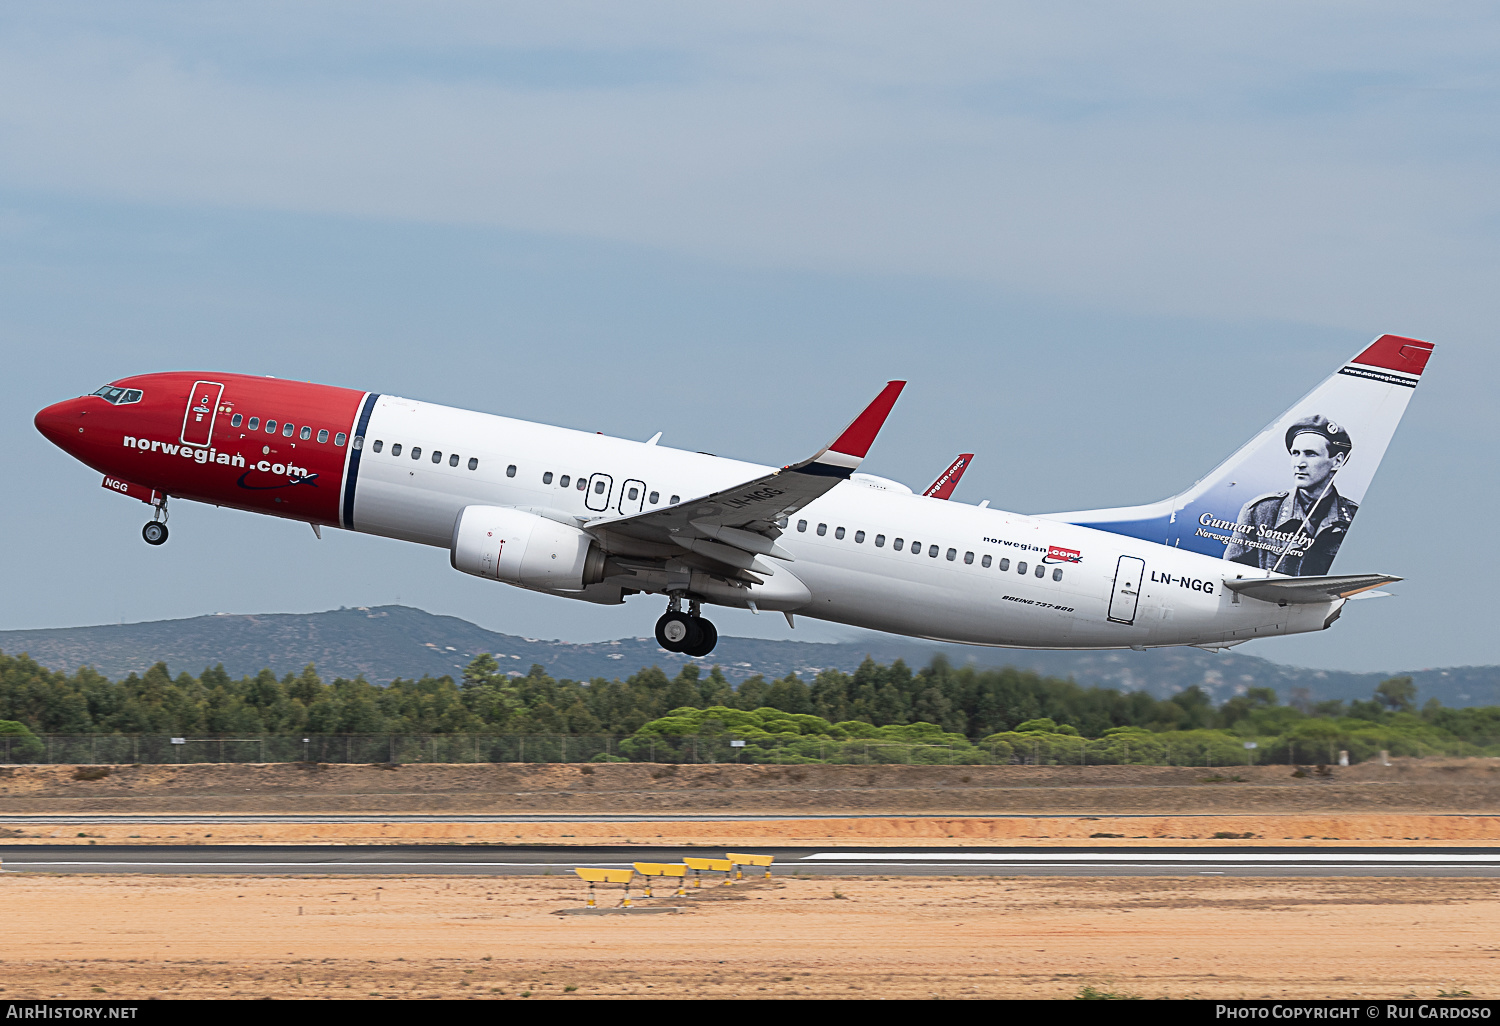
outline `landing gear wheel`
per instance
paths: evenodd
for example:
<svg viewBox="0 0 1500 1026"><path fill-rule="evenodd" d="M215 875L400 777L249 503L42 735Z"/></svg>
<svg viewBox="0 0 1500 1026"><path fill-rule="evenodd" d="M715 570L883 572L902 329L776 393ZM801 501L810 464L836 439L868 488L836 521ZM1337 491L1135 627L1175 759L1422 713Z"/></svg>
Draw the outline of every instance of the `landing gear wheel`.
<svg viewBox="0 0 1500 1026"><path fill-rule="evenodd" d="M143 538L149 545L159 546L167 540L169 531L166 524L158 521L147 522L142 531Z"/></svg>
<svg viewBox="0 0 1500 1026"><path fill-rule="evenodd" d="M683 653L693 657L705 656L712 652L718 640L717 630L710 620L699 617L692 618L700 633L700 640L696 645L686 646L682 649Z"/></svg>
<svg viewBox="0 0 1500 1026"><path fill-rule="evenodd" d="M702 633L698 618L690 616L679 611L669 611L658 620L655 630L655 635L659 645L668 652L684 652L702 642Z"/></svg>

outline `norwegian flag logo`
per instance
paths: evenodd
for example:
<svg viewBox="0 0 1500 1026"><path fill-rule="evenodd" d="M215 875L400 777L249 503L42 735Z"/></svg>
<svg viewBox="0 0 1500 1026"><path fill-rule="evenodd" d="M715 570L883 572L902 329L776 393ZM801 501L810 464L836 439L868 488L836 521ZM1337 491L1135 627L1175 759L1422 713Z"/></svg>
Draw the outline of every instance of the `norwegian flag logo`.
<svg viewBox="0 0 1500 1026"><path fill-rule="evenodd" d="M1049 547L1045 562L1058 562L1077 563L1081 562L1081 551L1053 545Z"/></svg>

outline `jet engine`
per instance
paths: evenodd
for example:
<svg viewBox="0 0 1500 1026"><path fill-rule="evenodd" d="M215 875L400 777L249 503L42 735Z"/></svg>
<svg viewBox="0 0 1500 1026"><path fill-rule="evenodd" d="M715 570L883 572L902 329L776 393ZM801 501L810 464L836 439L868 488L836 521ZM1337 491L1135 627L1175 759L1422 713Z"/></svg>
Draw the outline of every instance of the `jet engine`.
<svg viewBox="0 0 1500 1026"><path fill-rule="evenodd" d="M531 589L558 592L578 592L605 579L605 556L594 539L578 528L514 508L476 505L465 507L455 521L451 550L451 566L462 572Z"/></svg>

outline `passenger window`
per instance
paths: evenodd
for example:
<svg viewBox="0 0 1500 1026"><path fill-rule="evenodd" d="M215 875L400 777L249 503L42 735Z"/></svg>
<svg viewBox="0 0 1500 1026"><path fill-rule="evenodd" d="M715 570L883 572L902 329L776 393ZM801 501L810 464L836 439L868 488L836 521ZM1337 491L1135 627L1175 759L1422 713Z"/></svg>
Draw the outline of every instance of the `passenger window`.
<svg viewBox="0 0 1500 1026"><path fill-rule="evenodd" d="M776 526L782 530L786 529L789 523L789 517L783 517L776 521ZM655 501L653 496L653 501Z"/></svg>
<svg viewBox="0 0 1500 1026"><path fill-rule="evenodd" d="M886 537L882 534L877 534L874 543L876 547L883 547L885 543Z"/></svg>
<svg viewBox="0 0 1500 1026"><path fill-rule="evenodd" d="M674 505L680 502L680 497L677 495L672 495L668 503Z"/></svg>
<svg viewBox="0 0 1500 1026"><path fill-rule="evenodd" d="M242 420L242 414L234 414L231 418L231 427L237 427L241 426Z"/></svg>
<svg viewBox="0 0 1500 1026"><path fill-rule="evenodd" d="M797 526L797 532L805 532L807 529L808 522L805 520L799 520Z"/></svg>
<svg viewBox="0 0 1500 1026"><path fill-rule="evenodd" d="M564 489L570 488L571 482L571 476L565 474L560 477L559 482L559 486Z"/></svg>
<svg viewBox="0 0 1500 1026"><path fill-rule="evenodd" d="M317 440L320 444L328 442L329 432L325 429L319 429Z"/></svg>
<svg viewBox="0 0 1500 1026"><path fill-rule="evenodd" d="M1045 578L1046 574L1046 568L1043 564L1038 564L1035 569L1034 576L1040 579Z"/></svg>
<svg viewBox="0 0 1500 1026"><path fill-rule="evenodd" d="M639 488L631 487L628 491L627 499L633 501L639 497Z"/></svg>
<svg viewBox="0 0 1500 1026"><path fill-rule="evenodd" d="M937 558L939 551L939 547L936 545L930 545L928 555L932 558Z"/></svg>
<svg viewBox="0 0 1500 1026"><path fill-rule="evenodd" d="M289 422L283 424L282 436L287 437L292 437L295 431L295 426Z"/></svg>
<svg viewBox="0 0 1500 1026"><path fill-rule="evenodd" d="M411 459L415 460L419 459L422 452L422 447L413 447L411 450Z"/></svg>
<svg viewBox="0 0 1500 1026"><path fill-rule="evenodd" d="M971 551L967 551L965 554L964 559L965 564L973 564L976 555Z"/></svg>
<svg viewBox="0 0 1500 1026"><path fill-rule="evenodd" d="M277 426L277 421L269 419L265 423L265 431L268 433L275 433Z"/></svg>
<svg viewBox="0 0 1500 1026"><path fill-rule="evenodd" d="M553 473L549 471L543 474L543 483L550 485L553 480Z"/></svg>
<svg viewBox="0 0 1500 1026"><path fill-rule="evenodd" d="M250 430L258 430L260 425L260 417L251 417L248 421L246 426Z"/></svg>
<svg viewBox="0 0 1500 1026"><path fill-rule="evenodd" d="M478 458L470 458L467 463L467 468L472 471L477 470L479 463Z"/></svg>
<svg viewBox="0 0 1500 1026"><path fill-rule="evenodd" d="M344 446L347 440L347 435L343 432L339 432L335 435L334 444L338 447Z"/></svg>
<svg viewBox="0 0 1500 1026"><path fill-rule="evenodd" d="M604 481L600 479L600 481L595 482L594 491L596 495L600 495L604 494L606 485Z"/></svg>
<svg viewBox="0 0 1500 1026"><path fill-rule="evenodd" d="M955 548L948 548L946 554L946 559L949 561L953 561L956 559L957 551Z"/></svg>
<svg viewBox="0 0 1500 1026"><path fill-rule="evenodd" d="M457 454L450 454L448 462L450 467L457 467L460 462L460 456Z"/></svg>
<svg viewBox="0 0 1500 1026"><path fill-rule="evenodd" d="M659 500L659 492L654 491L649 494L649 502L653 505L658 504Z"/></svg>
<svg viewBox="0 0 1500 1026"><path fill-rule="evenodd" d="M999 561L998 568L1002 572L1010 570L1010 560L1007 558L1003 558Z"/></svg>
<svg viewBox="0 0 1500 1026"><path fill-rule="evenodd" d="M982 558L981 563L982 567L987 568L991 567L992 563L992 558L990 554L985 554Z"/></svg>
<svg viewBox="0 0 1500 1026"><path fill-rule="evenodd" d="M854 540L857 544L863 543L865 539L865 532L861 530L855 533Z"/></svg>
<svg viewBox="0 0 1500 1026"><path fill-rule="evenodd" d="M827 527L826 523L819 523L816 530L817 536L825 536L827 532Z"/></svg>
<svg viewBox="0 0 1500 1026"><path fill-rule="evenodd" d="M904 540L898 536L893 543L893 549L898 552L903 550Z"/></svg>
<svg viewBox="0 0 1500 1026"><path fill-rule="evenodd" d="M579 477L576 481L576 490L582 491L586 491L587 485L587 479L583 477Z"/></svg>
<svg viewBox="0 0 1500 1026"><path fill-rule="evenodd" d="M517 469L516 465L507 465L506 474L507 478L514 478L516 475ZM471 465L476 461L471 460ZM472 465L471 469L473 469Z"/></svg>
<svg viewBox="0 0 1500 1026"><path fill-rule="evenodd" d="M391 454L395 457L399 457L402 452L402 443L394 443L391 448Z"/></svg>
<svg viewBox="0 0 1500 1026"><path fill-rule="evenodd" d="M1019 574L1024 575L1027 573L1027 563L1021 560L1017 565L1017 570Z"/></svg>
<svg viewBox="0 0 1500 1026"><path fill-rule="evenodd" d="M841 540L845 537L845 528L841 526L836 528L835 533L836 539Z"/></svg>
<svg viewBox="0 0 1500 1026"><path fill-rule="evenodd" d="M1054 568L1052 575L1053 581L1060 582L1063 578L1063 572L1062 568Z"/></svg>
<svg viewBox="0 0 1500 1026"><path fill-rule="evenodd" d="M374 453L381 453L383 446L383 441L376 439L372 446ZM356 439L357 444L360 439Z"/></svg>
<svg viewBox="0 0 1500 1026"><path fill-rule="evenodd" d="M912 541L910 551L920 556L922 548L922 543L919 541Z"/></svg>
<svg viewBox="0 0 1500 1026"><path fill-rule="evenodd" d="M441 451L434 450L431 455L431 462L436 465L441 464L443 455Z"/></svg>
<svg viewBox="0 0 1500 1026"><path fill-rule="evenodd" d="M312 434L312 428L309 426L302 426L299 437L303 440L307 440L311 438ZM325 440L326 438L326 432L325 434Z"/></svg>

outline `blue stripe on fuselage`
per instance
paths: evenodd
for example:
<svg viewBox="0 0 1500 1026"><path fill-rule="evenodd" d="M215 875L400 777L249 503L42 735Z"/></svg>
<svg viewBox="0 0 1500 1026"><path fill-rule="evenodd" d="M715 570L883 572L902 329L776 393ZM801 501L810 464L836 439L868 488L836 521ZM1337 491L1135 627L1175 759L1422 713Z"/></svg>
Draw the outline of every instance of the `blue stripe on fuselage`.
<svg viewBox="0 0 1500 1026"><path fill-rule="evenodd" d="M364 436L376 402L380 398L379 394L371 393L367 397L362 407L351 446L350 458L345 487L343 511L343 527L348 530L354 530L353 517L355 494Z"/></svg>

